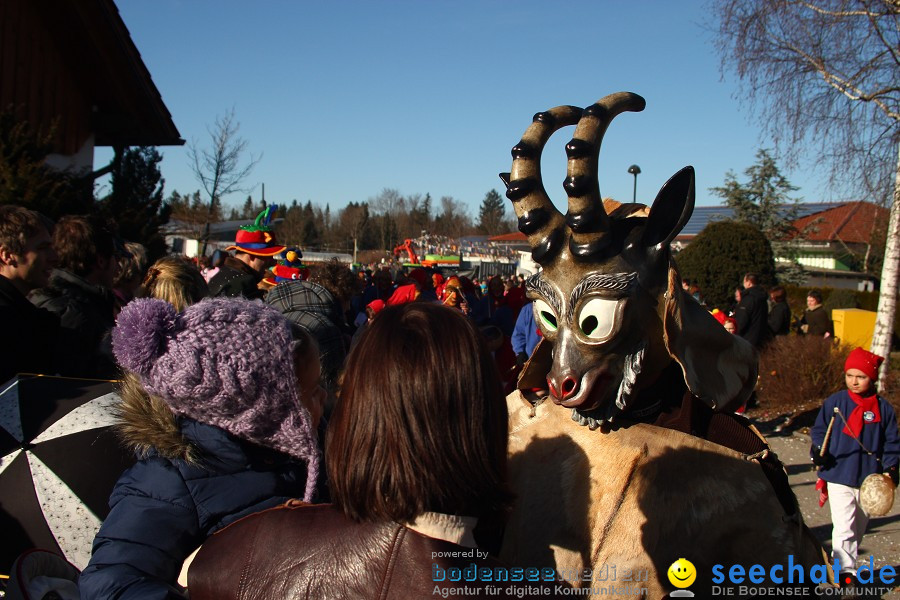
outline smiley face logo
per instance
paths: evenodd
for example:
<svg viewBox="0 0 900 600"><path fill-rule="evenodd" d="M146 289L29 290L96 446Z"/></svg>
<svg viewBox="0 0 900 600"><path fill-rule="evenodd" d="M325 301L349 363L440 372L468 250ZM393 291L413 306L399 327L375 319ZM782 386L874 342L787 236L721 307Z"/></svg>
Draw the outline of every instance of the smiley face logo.
<svg viewBox="0 0 900 600"><path fill-rule="evenodd" d="M696 578L697 573L693 564L685 558L680 558L671 564L667 572L669 581L677 588L686 588L693 584Z"/></svg>

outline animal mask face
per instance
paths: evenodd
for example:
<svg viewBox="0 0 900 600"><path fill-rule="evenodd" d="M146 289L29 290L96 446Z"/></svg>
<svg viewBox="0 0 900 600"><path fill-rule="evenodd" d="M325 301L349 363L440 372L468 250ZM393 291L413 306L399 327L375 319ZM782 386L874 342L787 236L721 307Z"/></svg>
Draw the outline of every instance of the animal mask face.
<svg viewBox="0 0 900 600"><path fill-rule="evenodd" d="M597 175L600 142L609 123L619 112L643 110L645 103L641 96L624 92L608 96L586 109L565 105L538 114L513 151L512 172L501 174L518 218L519 228L528 238L534 260L544 269L527 281L527 288L544 341L540 344L552 345L552 363L545 377L553 402L577 410L573 417L594 428L631 408L636 394L654 382L674 358L682 366L688 386L710 404L721 407L724 395L744 394L747 373L714 393L700 382L693 339L714 338L710 348L720 352L734 343L710 315L706 324L701 310L685 305L679 277L670 259L669 243L680 232L692 213L694 202L694 169L687 166L665 183L649 210L644 205L601 201ZM566 146L568 166L564 187L568 196L568 212L564 217L552 204L541 182L540 159L545 143L557 129L576 124L573 138ZM685 335L684 322L699 323L698 336Z"/></svg>

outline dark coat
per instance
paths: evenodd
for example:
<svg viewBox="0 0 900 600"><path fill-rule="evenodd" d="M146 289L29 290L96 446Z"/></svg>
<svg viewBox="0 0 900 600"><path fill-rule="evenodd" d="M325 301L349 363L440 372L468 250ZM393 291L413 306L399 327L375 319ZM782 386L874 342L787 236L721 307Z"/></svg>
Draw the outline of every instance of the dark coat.
<svg viewBox="0 0 900 600"><path fill-rule="evenodd" d="M209 535L242 517L303 495L306 482L306 468L285 455L244 442L220 429L185 418L175 418L158 398L152 407L126 400L123 412L126 423L122 428L129 445L142 450L143 457L120 477L110 499L111 510L94 541L91 561L80 577L81 599L138 599L143 600L184 598L183 591L176 582L184 561ZM188 461L189 451L197 458Z"/></svg>
<svg viewBox="0 0 900 600"><path fill-rule="evenodd" d="M478 596L545 598L557 593L557 583L513 583L509 581L486 581L485 571L490 570L492 577L504 565L493 558L483 558L472 549L423 535L394 522L354 523L329 505L305 505L297 503L252 516L227 528L207 541L192 563L188 575L191 600L293 600L331 598L378 599L424 599ZM469 579L459 573L467 568L474 574L473 565L479 569L478 574ZM459 570L453 580L447 571L454 568ZM498 590L498 594L488 594L487 587Z"/></svg>
<svg viewBox="0 0 900 600"><path fill-rule="evenodd" d="M737 325L737 334L749 342L758 349L765 345L771 337L767 318L768 314L767 293L760 287L755 285L744 290L734 315Z"/></svg>
<svg viewBox="0 0 900 600"><path fill-rule="evenodd" d="M60 326L56 355L59 372L65 376L111 379L118 377L119 371L112 353L110 334L114 324L114 298L110 289L92 284L83 278L67 270L55 269L52 275L48 287L36 290L29 294L29 299L37 306L58 315Z"/></svg>
<svg viewBox="0 0 900 600"><path fill-rule="evenodd" d="M773 335L788 335L790 331L791 311L787 302L775 302L768 316L768 326Z"/></svg>
<svg viewBox="0 0 900 600"><path fill-rule="evenodd" d="M830 336L834 336L833 322L829 317L826 309L821 305L817 308L812 310L808 309L804 311L804 316L801 318L800 325L809 325L806 334L818 337L824 337L827 332Z"/></svg>
<svg viewBox="0 0 900 600"><path fill-rule="evenodd" d="M244 297L250 299L262 299L266 293L259 289L258 285L263 277L248 265L234 257L228 256L218 271L209 281L209 293L211 297Z"/></svg>
<svg viewBox="0 0 900 600"><path fill-rule="evenodd" d="M851 436L843 432L844 424L839 415L835 420L827 451L835 460L834 466L819 471L818 476L825 481L858 488L867 475L883 471L900 463L900 435L898 431L897 418L892 406L879 395L878 404L881 420L877 422L868 423L864 421L858 441L874 454L868 455ZM838 408L847 420L856 406L845 389L826 399L810 432L814 448L821 448L830 419L835 416L834 407Z"/></svg>
<svg viewBox="0 0 900 600"><path fill-rule="evenodd" d="M6 277L0 276L0 329L3 333L3 342L0 346L0 384L9 380L17 373L25 372L47 374L55 374L57 370L55 362L56 344L59 333L59 318L48 311L35 307Z"/></svg>

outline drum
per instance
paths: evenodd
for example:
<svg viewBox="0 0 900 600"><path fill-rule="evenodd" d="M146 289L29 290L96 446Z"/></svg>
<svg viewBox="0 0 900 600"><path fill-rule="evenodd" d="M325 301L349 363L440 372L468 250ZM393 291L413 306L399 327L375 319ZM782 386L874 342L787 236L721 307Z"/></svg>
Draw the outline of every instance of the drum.
<svg viewBox="0 0 900 600"><path fill-rule="evenodd" d="M891 509L894 499L894 485L891 479L888 475L879 473L873 473L866 477L860 487L860 504L864 511L870 516L880 517L886 515Z"/></svg>

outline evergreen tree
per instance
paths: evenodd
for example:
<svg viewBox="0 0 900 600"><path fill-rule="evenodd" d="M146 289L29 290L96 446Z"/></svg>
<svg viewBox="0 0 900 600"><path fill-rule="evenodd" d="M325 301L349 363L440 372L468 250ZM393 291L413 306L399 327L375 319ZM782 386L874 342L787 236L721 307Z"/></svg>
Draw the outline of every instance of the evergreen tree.
<svg viewBox="0 0 900 600"><path fill-rule="evenodd" d="M152 262L166 253L166 243L159 231L160 226L168 222L172 209L163 202L164 180L159 169L162 157L154 147L135 147L126 149L112 171L111 185L113 191L100 202L100 211L117 223L119 233L124 240L143 244L148 252L148 258Z"/></svg>
<svg viewBox="0 0 900 600"><path fill-rule="evenodd" d="M744 274L754 271L759 277L760 286L767 287L775 283L775 268L773 252L769 242L760 230L752 225L733 221L721 221L708 224L691 242L687 247L676 255L675 260L681 275L697 283L710 308L717 307L723 310L732 304L735 287L741 284Z"/></svg>
<svg viewBox="0 0 900 600"><path fill-rule="evenodd" d="M483 200L479 211L478 230L485 235L495 235L503 232L503 225L505 214L505 202L496 190L492 188L485 196Z"/></svg>
<svg viewBox="0 0 900 600"><path fill-rule="evenodd" d="M793 223L797 217L799 209L799 199L792 198L790 194L798 189L789 182L781 173L774 159L766 149L760 149L756 154L757 162L746 170L747 182L740 183L732 171L727 172L724 186L710 188L711 192L723 199L723 203L734 211L733 220L755 226L771 241L782 241L796 232Z"/></svg>
<svg viewBox="0 0 900 600"><path fill-rule="evenodd" d="M91 178L66 171L59 171L47 165L45 159L53 150L54 126L47 132L33 130L27 122L19 119L11 109L0 113L0 204L17 204L40 212L53 219L69 214L87 214L92 208L94 201Z"/></svg>
<svg viewBox="0 0 900 600"><path fill-rule="evenodd" d="M242 209L238 218L245 219L255 218L256 214L253 200L251 195L248 195L243 205Z"/></svg>
<svg viewBox="0 0 900 600"><path fill-rule="evenodd" d="M310 200L308 200L302 211L303 224L302 229L302 242L304 247L315 248L321 246L321 231L317 223L316 215Z"/></svg>
<svg viewBox="0 0 900 600"><path fill-rule="evenodd" d="M799 213L799 199L791 197L791 193L798 190L781 173L774 159L766 149L760 149L756 154L757 162L746 170L747 182L740 183L733 172L727 172L724 186L709 189L712 193L723 198L723 203L733 210L733 220L751 225L762 231L770 243L775 254L781 259L779 279L784 283L799 285L805 280L805 273L797 258L804 233L797 230L793 224Z"/></svg>

